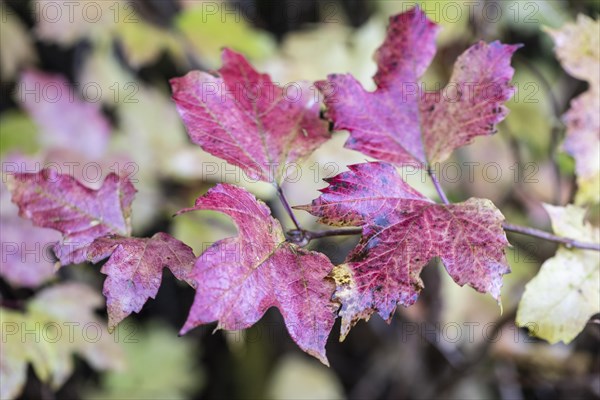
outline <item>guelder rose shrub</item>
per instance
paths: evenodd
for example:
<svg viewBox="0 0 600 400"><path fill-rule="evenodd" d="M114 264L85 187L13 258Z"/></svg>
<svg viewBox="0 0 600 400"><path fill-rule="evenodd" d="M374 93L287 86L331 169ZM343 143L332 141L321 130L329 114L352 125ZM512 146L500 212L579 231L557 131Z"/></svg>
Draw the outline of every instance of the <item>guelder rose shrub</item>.
<svg viewBox="0 0 600 400"><path fill-rule="evenodd" d="M551 341L571 341L598 307L598 259L593 257L600 241L599 230L584 222L582 208L572 205L566 208L546 206L558 235L509 224L490 200L473 198L451 204L436 177L435 166L475 138L495 134L497 124L507 116L506 102L513 96L511 58L521 45L477 42L457 58L448 86L437 91L426 91L419 81L435 56L438 27L418 7L391 18L386 39L374 56L378 66L374 79L377 89L370 93L350 74L334 74L317 83L299 82L282 88L254 69L242 55L227 49L223 51L221 68L214 74L196 71L172 80L173 98L191 140L206 151L240 168L249 178L273 184L296 228L286 232L267 206L243 188L230 184L219 184L197 199L195 205L178 213L213 209L229 216L237 227L239 235L218 241L196 258L189 246L161 231L150 238L131 237L131 206L136 191L128 177L110 173L98 189L89 189L72 177L47 170L36 173L14 173L7 183L21 215L39 226L62 232L62 239L53 248L62 265L107 259L101 270L107 276L104 286L111 330L132 312L139 312L147 300L157 295L164 267L198 291L181 334L201 325L217 321L219 329L237 330L255 325L269 307L279 308L291 337L303 350L327 364L325 345L336 318L342 317L341 340L345 338L352 326L376 313L389 322L397 306L414 304L423 286L419 273L431 259L438 256L455 283L469 286L500 301L502 277L510 271L505 255L507 229L566 243L528 287L519 311L518 323L525 327L535 320L539 335ZM380 161L347 166L349 170L326 180L328 185L311 204L292 207L287 201L281 186L288 165L299 162L331 137L331 130L347 130L350 134L345 146ZM360 240L342 264L334 266L324 254L303 248L307 243L320 237L360 233ZM590 79L591 90L576 101L566 118L570 128L567 148L576 158L580 152L577 129L598 134L597 122L578 120L583 103L598 101L597 81ZM410 167L428 173L442 202L429 199L405 182L396 167ZM535 292L553 292L559 287L567 308L580 307L582 313L575 317L548 313L551 301L540 304ZM307 211L333 229L315 232L302 229L292 209ZM580 289L590 296L585 302L572 296L569 286L555 280L572 281L573 276L592 276ZM592 174L577 160L577 169L582 181ZM577 68L570 68L576 77L589 77ZM569 276L564 277L563 261L570 264Z"/></svg>

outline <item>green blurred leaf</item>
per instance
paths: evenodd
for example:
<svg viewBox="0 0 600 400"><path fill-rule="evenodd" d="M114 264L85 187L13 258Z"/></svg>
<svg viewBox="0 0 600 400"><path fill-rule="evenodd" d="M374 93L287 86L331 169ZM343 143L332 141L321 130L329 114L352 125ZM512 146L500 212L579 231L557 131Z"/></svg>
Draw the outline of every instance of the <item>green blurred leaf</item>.
<svg viewBox="0 0 600 400"><path fill-rule="evenodd" d="M126 57L130 65L135 68L139 68L155 60L164 52L172 55L175 60L181 60L185 57L182 43L173 33L169 31L144 22L138 17L138 21L134 23L128 23L124 21L116 26L116 31L117 37L122 45Z"/></svg>
<svg viewBox="0 0 600 400"><path fill-rule="evenodd" d="M33 120L24 113L15 110L11 110L4 113L0 116L0 154L3 155L11 151L17 151L26 154L32 154L39 150L39 145L38 141L37 128Z"/></svg>
<svg viewBox="0 0 600 400"><path fill-rule="evenodd" d="M595 251L560 247L555 256L545 261L536 277L529 282L519 305L516 321L519 326L528 327L531 334L544 339L551 343L563 342L568 344L583 330L590 317L600 311L600 258ZM586 209L571 205L561 207L544 205L551 218L554 232L559 235L587 242L600 243L600 230L585 222Z"/></svg>
<svg viewBox="0 0 600 400"><path fill-rule="evenodd" d="M513 0L500 2L503 18L500 20L515 29L522 32L537 32L542 25L556 26L560 26L566 22L570 17L569 15L568 2L564 1L552 1L540 0L526 1Z"/></svg>
<svg viewBox="0 0 600 400"><path fill-rule="evenodd" d="M515 74L512 82L516 89L514 97L506 103L511 112L506 121L511 133L518 141L526 146L531 158L535 160L547 159L553 126L560 123L553 114L551 99L541 78L519 62L515 68ZM555 81L556 74L544 69L544 63L533 63L534 67L543 74L547 82Z"/></svg>
<svg viewBox="0 0 600 400"><path fill-rule="evenodd" d="M469 10L477 6L477 2L467 1L426 0L397 0L393 1L385 0L377 0L378 8L383 15L387 17L406 11L418 4L427 16L442 27L437 40L438 45L443 46L447 44L470 36L469 23L469 19L473 13L470 14Z"/></svg>
<svg viewBox="0 0 600 400"><path fill-rule="evenodd" d="M200 254L215 242L227 237L231 237L236 235L236 229L230 218L221 213L210 211L203 211L201 212L188 213L174 219L172 231L174 236L188 245L193 249L195 254Z"/></svg>
<svg viewBox="0 0 600 400"><path fill-rule="evenodd" d="M106 329L106 324L95 316L94 310L104 303L103 298L89 286L78 283L66 283L53 286L39 292L27 305L27 311L22 313L0 308L0 317L3 333L2 351L0 355L0 397L4 399L17 397L25 384L27 363L31 363L38 378L55 390L62 386L72 373L74 368L73 354L81 356L96 370L120 370L123 366L123 356L120 346L116 343Z"/></svg>
<svg viewBox="0 0 600 400"><path fill-rule="evenodd" d="M180 15L176 17L175 24L178 28L189 41L198 54L204 57L214 66L219 63L221 49L227 47L242 53L250 59L261 59L274 51L275 47L274 39L268 33L254 29L246 22L242 16L222 13L206 13L202 7L186 9Z"/></svg>
<svg viewBox="0 0 600 400"><path fill-rule="evenodd" d="M267 394L267 398L274 399L340 399L344 398L342 387L337 377L332 370L327 368L312 360L295 355L285 355L275 367L268 386Z"/></svg>
<svg viewBox="0 0 600 400"><path fill-rule="evenodd" d="M204 374L195 357L197 353L196 346L192 338L178 337L176 331L158 323L154 322L142 327L131 324L120 324L114 334L122 344L125 351L126 366L122 372L105 374L102 378L100 388L88 388L85 394L86 399L185 399L204 385Z"/></svg>

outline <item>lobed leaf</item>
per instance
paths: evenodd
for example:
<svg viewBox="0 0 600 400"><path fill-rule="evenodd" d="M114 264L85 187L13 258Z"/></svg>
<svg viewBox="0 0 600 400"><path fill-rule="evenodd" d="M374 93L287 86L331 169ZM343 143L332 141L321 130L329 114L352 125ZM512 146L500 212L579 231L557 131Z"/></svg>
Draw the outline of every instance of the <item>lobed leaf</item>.
<svg viewBox="0 0 600 400"><path fill-rule="evenodd" d="M285 89L272 82L269 76L256 72L243 56L225 48L222 56L223 64L216 77L206 72L193 71L181 78L172 79L173 97L191 140L209 153L243 169L249 178L270 182L280 182L287 165L309 154L330 137L326 122L320 119L318 93L311 89L308 82L293 83Z"/></svg>
<svg viewBox="0 0 600 400"><path fill-rule="evenodd" d="M165 233L160 232L149 238L107 237L96 239L88 249L87 256L90 261L96 263L110 255L110 259L102 267L101 272L108 275L104 283L103 293L106 298L109 318L109 330L112 331L116 325L133 312L139 312L149 298L155 298L161 283L163 268L167 267L177 279L186 281L192 286L196 286L190 278L190 274L195 258L191 248L178 240Z"/></svg>
<svg viewBox="0 0 600 400"><path fill-rule="evenodd" d="M554 257L545 261L537 275L527 284L519 305L516 319L517 325L529 328L530 333L553 343L561 341L568 344L583 330L590 317L600 311L600 257L596 251L577 249L569 249L560 247ZM600 230L585 221L585 209L575 206L560 207L544 204L545 208L551 219L554 232L560 235L582 241L600 243Z"/></svg>
<svg viewBox="0 0 600 400"><path fill-rule="evenodd" d="M447 205L435 203L414 190L403 180L390 163L365 163L350 166L350 170L328 180L329 185L311 205L299 207L320 218L321 222L341 226L362 226L362 239L342 265L336 267L333 274L337 285L335 297L343 304L340 313L342 320L341 340L359 319L367 319L376 311L385 321L390 319L398 304L409 306L415 302L423 285L419 276L424 266L434 257L439 257L456 283L462 286L466 284L483 293L489 293L499 301L503 275L510 271L503 250L508 244L502 225L504 218L498 209L488 200L473 198L461 203Z"/></svg>
<svg viewBox="0 0 600 400"><path fill-rule="evenodd" d="M54 169L45 169L37 173L16 173L8 176L7 185L12 194L12 200L19 208L19 216L30 219L36 226L54 229L63 234L62 241L54 246L54 250L62 265L86 261L88 248L95 239L108 235L128 236L131 230L130 221L131 204L136 190L128 179L114 174L108 175L99 190L91 190L69 175L59 174Z"/></svg>
<svg viewBox="0 0 600 400"><path fill-rule="evenodd" d="M98 190L89 189L71 176L58 174L53 170L43 170L35 174L14 174L8 176L8 186L12 192L12 199L19 207L20 215L29 219L36 225L60 231L63 235L62 241L54 246L54 250L63 265L87 261L96 263L110 256L100 271L107 275L103 292L106 298L109 317L109 330L113 330L115 326L132 312L139 312L148 299L155 297L160 286L163 268L168 267L177 279L184 280L194 286L194 282L189 276L195 257L191 248L167 234L160 232L149 238L130 238L130 213L135 189L128 179L111 173Z"/></svg>
<svg viewBox="0 0 600 400"><path fill-rule="evenodd" d="M510 66L511 56L521 45L505 45L498 42L486 43L480 42L472 46L457 59L450 81L443 90L435 91L426 91L419 81L435 54L435 39L439 28L416 6L407 12L391 17L386 39L374 56L379 68L373 79L378 86L375 92L365 91L361 84L349 74L331 74L326 81L316 82L316 86L322 91L327 109L327 116L333 121L335 130L348 130L351 135L344 146L380 160L400 165L412 165L424 168L429 164L443 161L448 158L454 149L471 143L475 137L496 133L496 124L503 120L507 113L504 103L512 96L514 90L509 84L514 71Z"/></svg>
<svg viewBox="0 0 600 400"><path fill-rule="evenodd" d="M337 306L331 299L334 289L333 281L326 279L333 267L327 257L320 253L308 251L286 241L280 223L271 216L269 208L244 189L228 184L220 184L196 201L195 207L183 211L200 210L212 210L224 213L231 217L238 228L239 236L216 242L199 257L194 267L193 276L197 284L197 293L187 320L181 331L182 334L199 325L218 321L218 329L238 330L250 327L259 320L269 307L277 307L282 314L287 328L293 340L304 350L326 364L325 345L334 323Z"/></svg>

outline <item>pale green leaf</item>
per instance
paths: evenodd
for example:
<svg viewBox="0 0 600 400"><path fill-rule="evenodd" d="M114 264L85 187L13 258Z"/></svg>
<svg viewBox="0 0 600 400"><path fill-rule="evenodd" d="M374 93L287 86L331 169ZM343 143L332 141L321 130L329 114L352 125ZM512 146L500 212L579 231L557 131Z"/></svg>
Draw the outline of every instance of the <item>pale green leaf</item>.
<svg viewBox="0 0 600 400"><path fill-rule="evenodd" d="M119 372L109 372L102 377L100 388L88 388L85 398L92 399L182 399L188 398L204 384L204 373L193 356L196 352L196 346L192 338L178 338L175 330L156 323L141 327L131 324L123 324L118 327L115 333L124 347L127 364L124 370Z"/></svg>
<svg viewBox="0 0 600 400"><path fill-rule="evenodd" d="M50 287L39 292L27 305L25 313L0 308L3 337L2 352L0 352L0 392L3 399L17 397L25 384L27 364L31 363L38 378L55 390L61 387L73 372L75 355L82 357L96 370L119 370L123 368L123 355L120 347L106 329L106 323L95 317L94 310L103 304L103 297L91 288L79 283L67 283Z"/></svg>
<svg viewBox="0 0 600 400"><path fill-rule="evenodd" d="M600 254L595 251L561 247L554 256L543 264L537 276L528 283L518 308L517 325L529 328L531 334L544 339L551 343L560 342L569 343L583 330L590 317L600 311ZM585 210L575 206L560 207L545 205L552 221L554 231L558 234L589 242L600 243L600 229L593 227L584 221Z"/></svg>
<svg viewBox="0 0 600 400"><path fill-rule="evenodd" d="M273 52L275 48L274 39L266 32L252 28L243 16L230 13L225 14L221 12L209 13L202 7L193 7L185 10L177 16L175 23L177 27L187 39L196 53L209 62L213 66L218 64L222 48L226 47L242 53L250 59L259 59L265 57ZM225 5L221 5L220 12L224 9Z"/></svg>

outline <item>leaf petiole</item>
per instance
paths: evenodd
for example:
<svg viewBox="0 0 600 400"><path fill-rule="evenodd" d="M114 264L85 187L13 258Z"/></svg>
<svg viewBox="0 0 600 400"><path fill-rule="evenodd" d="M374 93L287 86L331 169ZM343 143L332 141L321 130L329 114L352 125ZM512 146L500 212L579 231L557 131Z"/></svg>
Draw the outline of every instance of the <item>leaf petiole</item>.
<svg viewBox="0 0 600 400"><path fill-rule="evenodd" d="M440 198L445 205L450 204L450 203L438 179L434 171L431 167L428 167L427 171L432 180L433 183L438 194Z"/></svg>
<svg viewBox="0 0 600 400"><path fill-rule="evenodd" d="M302 231L302 229L296 217L293 212L293 211L286 198L280 185L279 184L275 184L278 196L287 213L298 231Z"/></svg>

